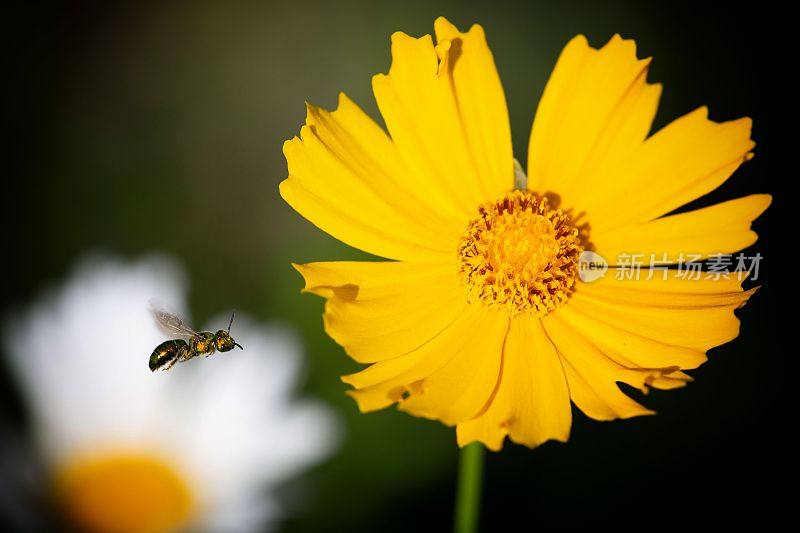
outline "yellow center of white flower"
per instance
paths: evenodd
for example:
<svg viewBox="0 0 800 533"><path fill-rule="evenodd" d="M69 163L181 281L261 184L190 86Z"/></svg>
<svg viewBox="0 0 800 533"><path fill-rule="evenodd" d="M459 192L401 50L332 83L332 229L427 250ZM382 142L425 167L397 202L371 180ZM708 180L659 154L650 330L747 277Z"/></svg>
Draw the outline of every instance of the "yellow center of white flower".
<svg viewBox="0 0 800 533"><path fill-rule="evenodd" d="M470 299L479 299L491 308L502 308L512 316L524 312L532 312L542 317L567 300L578 274L578 259L582 250L578 230L572 225L568 216L560 210L549 208L547 199L526 191L516 190L506 194L495 202L481 205L478 209L479 216L471 221L458 247L460 262L460 275L467 287Z"/></svg>
<svg viewBox="0 0 800 533"><path fill-rule="evenodd" d="M127 533L171 531L186 525L194 507L193 495L186 481L172 465L158 457L145 454L114 454L84 456L68 462L58 470L55 480L55 496L59 505L79 530L94 533Z"/></svg>

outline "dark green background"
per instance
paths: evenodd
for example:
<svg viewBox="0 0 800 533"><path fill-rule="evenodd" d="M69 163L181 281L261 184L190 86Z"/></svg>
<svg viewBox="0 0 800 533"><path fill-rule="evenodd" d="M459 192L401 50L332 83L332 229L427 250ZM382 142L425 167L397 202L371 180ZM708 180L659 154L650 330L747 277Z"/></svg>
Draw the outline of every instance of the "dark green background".
<svg viewBox="0 0 800 533"><path fill-rule="evenodd" d="M786 355L774 335L774 293L781 291L774 246L783 199L776 159L780 101L776 86L787 81L781 62L782 13L761 3L742 13L736 6L704 7L678 3L356 2L339 2L81 4L29 6L7 15L3 32L6 79L2 107L7 151L3 221L6 238L3 295L6 310L32 299L45 284L62 279L75 259L87 251L106 250L132 258L154 250L168 252L183 261L191 276L193 317L199 324L221 309L232 307L293 325L305 339L308 368L304 390L327 401L345 420L347 436L339 454L282 491L292 516L284 523L286 531L376 531L445 530L449 528L457 453L453 429L390 410L361 416L337 377L358 368L322 331L320 298L299 295L301 281L288 262L365 258L307 223L280 200L277 186L287 173L280 145L298 132L305 116L304 99L332 109L341 90L378 118L369 78L389 68L389 35L399 29L416 36L431 32L434 18L442 13L463 29L477 21L485 27L508 98L516 157L525 162L529 131L537 102L561 48L573 35L584 32L595 47L617 32L637 40L640 56L655 56L649 79L665 84L657 126L706 103L714 120L753 116L757 155L720 190L695 205L756 192L775 192L777 201L755 227L763 237L755 249L765 255L761 275L765 287L740 314L744 323L739 340L712 351L708 365L693 373L697 381L681 391L655 392L642 401L659 411L659 416L612 423L593 423L577 411L570 444L548 444L534 451L512 445L488 458L483 522L487 532L517 522L522 530L542 531L558 526L592 527L606 523L627 528L650 524L681 526L690 519L714 523L748 513L766 520L772 516L771 476L781 468L781 407ZM25 430L25 414L3 370L1 423L12 431Z"/></svg>

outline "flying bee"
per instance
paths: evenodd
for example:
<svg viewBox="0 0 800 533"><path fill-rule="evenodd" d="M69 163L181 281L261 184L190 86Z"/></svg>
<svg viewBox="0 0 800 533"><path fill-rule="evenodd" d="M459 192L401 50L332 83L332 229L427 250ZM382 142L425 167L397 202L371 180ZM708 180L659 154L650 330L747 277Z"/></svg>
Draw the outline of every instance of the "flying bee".
<svg viewBox="0 0 800 533"><path fill-rule="evenodd" d="M150 306L151 312L161 330L171 336L180 337L165 341L155 348L149 359L149 368L153 371L158 369L169 370L175 363L186 361L197 356L209 356L217 352L227 352L236 347L243 349L230 335L230 330L236 313L232 313L227 330L220 330L215 333L209 331L197 332L184 320L176 314L168 310L159 304L151 301Z"/></svg>

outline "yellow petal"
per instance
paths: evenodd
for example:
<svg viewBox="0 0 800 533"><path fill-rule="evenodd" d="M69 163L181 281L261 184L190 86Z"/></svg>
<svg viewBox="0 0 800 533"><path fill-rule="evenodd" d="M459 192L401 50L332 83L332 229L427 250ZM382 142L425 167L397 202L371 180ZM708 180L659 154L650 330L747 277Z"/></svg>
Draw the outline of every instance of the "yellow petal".
<svg viewBox="0 0 800 533"><path fill-rule="evenodd" d="M592 232L592 240L597 252L611 264L617 264L617 258L624 254L630 257L639 253L647 263L652 259L671 263L704 258L717 254L730 254L753 244L758 237L750 228L751 222L763 213L771 203L771 195L755 194L685 213L660 218L653 221L625 226L618 229L597 234Z"/></svg>
<svg viewBox="0 0 800 533"><path fill-rule="evenodd" d="M284 148L290 175L280 186L281 196L298 212L319 227L343 242L377 255L394 259L429 262L447 260L452 257L454 244L463 228L461 221L443 214L434 203L421 197L404 181L409 173L387 135L354 104L342 94L338 110L331 113L309 105L307 119L300 136L286 142Z"/></svg>
<svg viewBox="0 0 800 533"><path fill-rule="evenodd" d="M529 145L528 187L541 193L552 193L561 200L560 208L573 212L573 218L589 225L593 236L627 225L653 220L713 190L726 180L750 154L754 144L750 139L751 120L747 119L718 123L708 120L707 108L701 108L675 121L646 140L660 97L660 86L645 83L649 60L637 60L635 43L614 36L600 51L590 48L583 36L577 36L565 47L549 80L537 110Z"/></svg>
<svg viewBox="0 0 800 533"><path fill-rule="evenodd" d="M666 371L664 375L658 376L659 375L654 376L648 381L648 385L654 388L662 390L671 390L683 387L688 383L692 382L693 378L687 374L678 370L673 371Z"/></svg>
<svg viewBox="0 0 800 533"><path fill-rule="evenodd" d="M401 408L415 415L438 419L450 425L475 416L488 399L497 382L503 341L508 327L508 317L501 313L493 313L480 305L469 305L450 326L428 342L408 354L374 364L362 372L342 377L343 381L357 388L349 393L358 403L363 412L385 407L401 400Z"/></svg>
<svg viewBox="0 0 800 533"><path fill-rule="evenodd" d="M469 419L475 416L487 402L498 382L504 340L508 331L509 320L507 315L501 311L483 311L481 321L472 332L466 335L460 350L454 353L448 362L424 379L416 390L411 393L409 397L400 403L399 408L414 415L439 420L448 425L452 425Z"/></svg>
<svg viewBox="0 0 800 533"><path fill-rule="evenodd" d="M613 173L630 155L630 151L642 143L648 134L657 109L661 86L646 83L649 59L637 60L635 43L615 35L601 50L591 49L584 36L577 36L565 47L547 84L536 113L529 144L528 169L528 188L541 193L552 192L558 194L566 207L579 208L582 194L593 195L608 181L614 179Z"/></svg>
<svg viewBox="0 0 800 533"><path fill-rule="evenodd" d="M658 273L650 280L618 282L621 286L605 286L606 280L599 282L580 284L570 299L569 306L577 311L630 333L665 344L678 346L702 352L731 340L738 335L739 321L732 312L743 304L754 291L710 292L705 294L694 292L697 287L708 290L708 283L716 283L713 279L700 283L686 280L682 292L675 290L682 285L678 275L674 270L667 281L662 281ZM640 283L652 286L663 282L663 290L636 290ZM720 280L719 287L730 286L731 280Z"/></svg>
<svg viewBox="0 0 800 533"><path fill-rule="evenodd" d="M435 21L435 32L438 43L450 42L449 62L447 75L451 80L452 97L456 102L459 118L463 127L472 160L488 194L493 195L507 191L513 184L513 154L508 112L502 85L495 66L493 56L488 46L483 28L479 25L473 25L467 33L459 32L457 28L442 16Z"/></svg>
<svg viewBox="0 0 800 533"><path fill-rule="evenodd" d="M441 41L435 47L430 34L417 39L399 32L392 35L392 64L388 74L378 74L373 79L373 89L380 110L397 149L413 174L420 191L465 222L473 217L478 204L488 201L513 188L513 160L506 106L498 76L481 28L475 25L467 34L462 34L441 18L436 28Z"/></svg>
<svg viewBox="0 0 800 533"><path fill-rule="evenodd" d="M637 149L630 152L627 162L619 167L610 179L595 188L581 202L579 209L586 211L592 234L598 234L627 225L650 221L710 192L723 183L742 163L750 158L754 143L750 140L751 120L747 118L719 123L708 120L708 109L703 107L676 120L649 138Z"/></svg>
<svg viewBox="0 0 800 533"><path fill-rule="evenodd" d="M514 442L533 448L551 439L564 442L568 440L571 426L571 412L569 391L563 369L554 347L545 334L539 319L526 314L512 319L504 348L501 375L497 388L487 408L475 418L457 425L458 445L463 446L475 440L481 441L489 448L496 451L502 448L503 441L506 435Z"/></svg>
<svg viewBox="0 0 800 533"><path fill-rule="evenodd" d="M304 291L315 293L327 299L324 316L326 332L357 361L366 363L389 359L412 351L432 338L451 324L466 306L466 296L456 274L458 268L453 264L428 265L397 262L328 262L293 266L304 276L306 284Z"/></svg>
<svg viewBox="0 0 800 533"><path fill-rule="evenodd" d="M600 351L620 365L630 368L664 368L673 367L685 369L695 368L707 360L704 351L661 342L627 331L619 325L602 320L602 317L592 316L581 312L576 306L566 305L557 311L560 320L574 330L578 331Z"/></svg>
<svg viewBox="0 0 800 533"><path fill-rule="evenodd" d="M704 275L696 279L683 276L680 271L673 269L659 271L642 270L638 279L629 279L610 274L590 283L580 283L576 286L578 293L600 300L623 305L628 304L660 307L676 309L693 308L702 308L718 306L741 306L754 291L744 291L741 286L747 274L731 273L728 277Z"/></svg>
<svg viewBox="0 0 800 533"><path fill-rule="evenodd" d="M555 313L542 318L542 323L547 334L559 353L567 379L571 399L584 414L596 420L609 420L651 414L655 413L645 408L624 394L616 383L623 382L646 391L649 384L652 380L672 370L637 370L625 368L608 358L578 332L570 327Z"/></svg>

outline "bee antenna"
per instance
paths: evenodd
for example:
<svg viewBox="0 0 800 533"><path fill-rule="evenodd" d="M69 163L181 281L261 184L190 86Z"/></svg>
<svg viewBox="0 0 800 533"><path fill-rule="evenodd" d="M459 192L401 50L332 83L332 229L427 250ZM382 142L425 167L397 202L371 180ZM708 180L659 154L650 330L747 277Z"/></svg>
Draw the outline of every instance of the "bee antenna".
<svg viewBox="0 0 800 533"><path fill-rule="evenodd" d="M238 347L243 350L243 348L240 344L236 343L233 344L237 347Z"/></svg>
<svg viewBox="0 0 800 533"><path fill-rule="evenodd" d="M235 311L233 311L231 316L227 332L230 333L230 330L235 317Z"/></svg>

